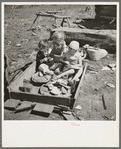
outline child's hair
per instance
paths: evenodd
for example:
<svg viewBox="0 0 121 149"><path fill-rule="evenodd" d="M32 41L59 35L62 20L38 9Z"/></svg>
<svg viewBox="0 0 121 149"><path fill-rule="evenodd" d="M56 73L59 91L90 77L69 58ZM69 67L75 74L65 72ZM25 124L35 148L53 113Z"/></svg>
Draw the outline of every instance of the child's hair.
<svg viewBox="0 0 121 149"><path fill-rule="evenodd" d="M61 39L63 40L65 37L65 36L64 32L60 31L56 31L55 33L54 31L52 38L56 40Z"/></svg>
<svg viewBox="0 0 121 149"><path fill-rule="evenodd" d="M49 41L46 39L41 40L38 44L38 47L42 49L43 49L49 46Z"/></svg>

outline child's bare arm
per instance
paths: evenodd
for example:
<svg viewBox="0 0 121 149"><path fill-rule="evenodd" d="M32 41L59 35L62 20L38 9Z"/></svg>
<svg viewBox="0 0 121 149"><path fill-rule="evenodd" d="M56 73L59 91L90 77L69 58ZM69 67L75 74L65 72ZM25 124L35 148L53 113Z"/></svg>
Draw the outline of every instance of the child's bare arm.
<svg viewBox="0 0 121 149"><path fill-rule="evenodd" d="M82 57L80 55L78 58L79 65L82 65Z"/></svg>
<svg viewBox="0 0 121 149"><path fill-rule="evenodd" d="M46 62L48 59L46 57L42 59L41 58L40 63Z"/></svg>

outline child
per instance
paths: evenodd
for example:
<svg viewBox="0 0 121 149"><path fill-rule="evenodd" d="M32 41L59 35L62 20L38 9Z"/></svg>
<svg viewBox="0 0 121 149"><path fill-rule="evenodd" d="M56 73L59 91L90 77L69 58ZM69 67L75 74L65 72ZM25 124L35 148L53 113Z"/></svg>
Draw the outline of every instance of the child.
<svg viewBox="0 0 121 149"><path fill-rule="evenodd" d="M77 41L73 41L69 44L68 49L68 51L64 54L62 60L60 60L64 63L65 63L64 71L66 68L66 70L70 68L79 69L82 65L82 60L87 56L85 55L84 57L82 52L79 52L79 43Z"/></svg>
<svg viewBox="0 0 121 149"><path fill-rule="evenodd" d="M55 62L53 66L49 69L54 70L56 69L55 74L56 73L57 75L62 69L62 65L63 64L59 63L59 61L63 54L67 52L68 49L66 44L64 40L64 33L61 31L57 31L53 33L53 38L52 36L53 40L52 45L52 50L50 54L50 56L54 58L54 62ZM56 68L58 67L58 70Z"/></svg>
<svg viewBox="0 0 121 149"><path fill-rule="evenodd" d="M59 61L58 60L58 56L60 56L64 54L62 53L66 53L67 49L68 51L67 46L64 40L64 33L60 31L59 33L59 31L54 33L53 34L53 38L52 36L53 40L52 45L52 50L50 54L50 56L54 58L55 62ZM56 58L57 55L57 60Z"/></svg>
<svg viewBox="0 0 121 149"><path fill-rule="evenodd" d="M70 75L71 72L72 74L75 73L75 69L78 70L75 77L69 81L73 84L75 82L73 81L78 81L78 79L82 72L83 67L82 66L82 61L86 56L87 55L83 55L83 51L80 52L79 43L77 41L73 41L69 44L68 49L68 51L63 55L61 60L59 61L61 62L65 65L63 69L63 73L60 75L56 77L59 78L61 76L62 77L66 74Z"/></svg>
<svg viewBox="0 0 121 149"><path fill-rule="evenodd" d="M38 52L36 56L36 72L37 72L40 65L40 64L45 63L47 64L48 61L52 61L52 58L49 57L49 55L51 51L51 49L49 49L49 42L46 38L45 40L41 40L38 44L39 51Z"/></svg>

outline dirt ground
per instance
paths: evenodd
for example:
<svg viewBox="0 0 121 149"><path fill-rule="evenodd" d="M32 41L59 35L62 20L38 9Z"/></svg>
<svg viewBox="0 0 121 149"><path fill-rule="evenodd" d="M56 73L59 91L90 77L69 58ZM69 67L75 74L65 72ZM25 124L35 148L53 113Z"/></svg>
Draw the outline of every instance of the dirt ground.
<svg viewBox="0 0 121 149"><path fill-rule="evenodd" d="M40 26L40 30L35 30L36 36L32 35L32 31L26 31L31 27L32 23L35 18L37 12L43 11L43 12L52 10L61 11L65 11L61 14L72 16L71 17L70 21L73 27L77 27L78 26L72 22L76 20L81 18L88 19L93 19L95 16L94 6L91 6L89 10L88 7L84 5L82 6L77 5L73 6L65 5L43 5L38 6L15 6L17 7L9 6L5 6L4 27L4 53L8 56L9 60L10 67L10 71L14 70L14 69L24 65L26 61L32 52L37 46L39 41L46 38L47 40L50 36L50 33L47 28L53 28L52 23L54 23L54 19L45 17L41 17L41 19L35 24ZM91 71L87 69L83 83L83 85L80 89L79 97L74 106L80 105L82 109L75 112L81 120L116 120L116 75L116 71L108 70L100 70L109 64L116 64L116 52L114 51L113 53L109 53L106 57L98 61L93 61L87 58L86 60L90 66L94 67L96 72L95 74ZM109 35L116 37L116 32L115 25L108 25L108 21L106 24L103 22L101 23L97 22L97 23L92 20L82 24L88 28L93 29L99 29L100 32L105 30L109 30ZM36 116L28 113L31 111L26 111L13 116L13 112L6 110L4 116L5 120L12 119L36 119L40 120L43 119L47 119L40 116ZM63 118L60 114L52 113L48 119L53 120L63 120ZM101 98L102 100L102 94L104 94L105 103L107 107L107 110L104 110L103 104ZM106 81L107 82L114 85L114 89L106 85ZM9 81L12 77L12 75L9 75ZM17 44L21 44L21 46L17 46Z"/></svg>

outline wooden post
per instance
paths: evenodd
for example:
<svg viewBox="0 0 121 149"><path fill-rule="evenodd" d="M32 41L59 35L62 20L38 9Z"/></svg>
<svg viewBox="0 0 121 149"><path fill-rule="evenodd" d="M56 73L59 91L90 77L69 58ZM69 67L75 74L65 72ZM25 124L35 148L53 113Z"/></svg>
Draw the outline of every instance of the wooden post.
<svg viewBox="0 0 121 149"><path fill-rule="evenodd" d="M67 19L67 23L70 28L71 26L68 18L65 19Z"/></svg>

